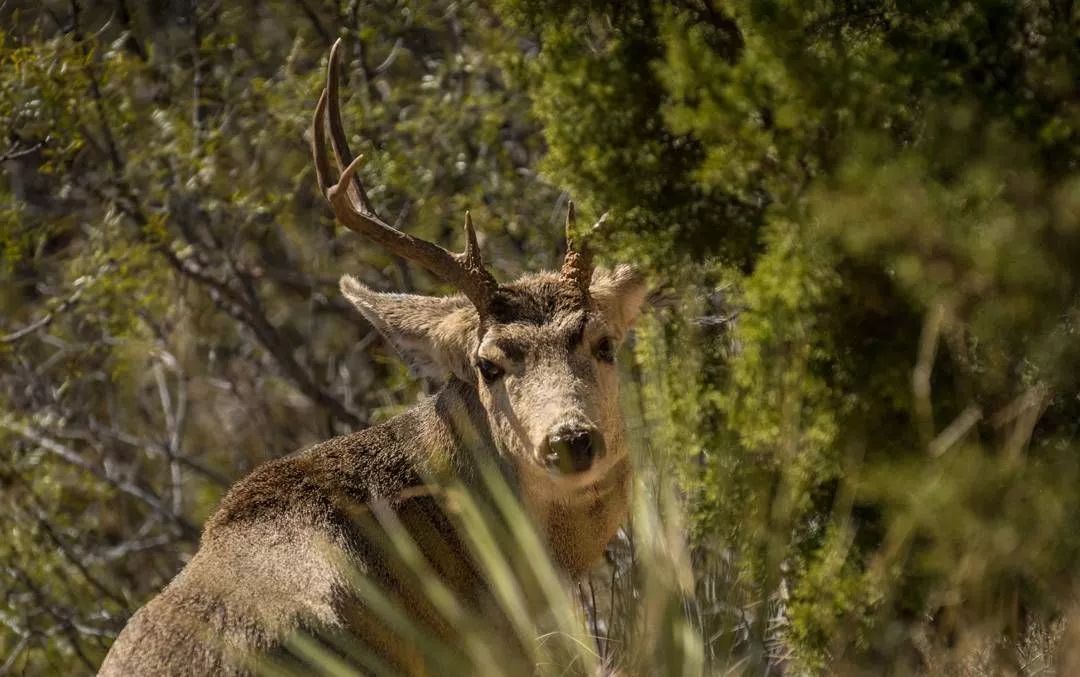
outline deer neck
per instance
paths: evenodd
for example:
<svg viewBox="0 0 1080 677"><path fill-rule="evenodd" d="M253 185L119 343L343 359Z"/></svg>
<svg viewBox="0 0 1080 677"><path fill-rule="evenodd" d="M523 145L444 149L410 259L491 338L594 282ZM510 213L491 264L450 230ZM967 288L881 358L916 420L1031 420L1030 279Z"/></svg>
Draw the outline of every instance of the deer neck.
<svg viewBox="0 0 1080 677"><path fill-rule="evenodd" d="M469 486L477 486L481 480L478 469L480 463L494 461L502 476L511 483L513 489L518 490L516 476L499 451L484 408L474 387L454 377L450 377L447 383L431 398L422 405L418 415L422 423L421 430L425 447L432 449L445 461L447 478L460 481Z"/></svg>
<svg viewBox="0 0 1080 677"><path fill-rule="evenodd" d="M534 475L530 469L520 473L520 495L528 513L532 516L554 559L574 579L588 571L589 567L599 559L627 515L632 471L628 459L622 458L608 466L591 481L567 489L545 482L548 478Z"/></svg>

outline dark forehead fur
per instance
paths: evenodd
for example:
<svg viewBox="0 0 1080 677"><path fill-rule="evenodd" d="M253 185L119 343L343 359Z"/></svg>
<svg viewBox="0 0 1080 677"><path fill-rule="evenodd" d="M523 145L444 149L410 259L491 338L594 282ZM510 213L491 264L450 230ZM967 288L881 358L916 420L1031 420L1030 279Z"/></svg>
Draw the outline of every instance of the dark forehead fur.
<svg viewBox="0 0 1080 677"><path fill-rule="evenodd" d="M519 323L542 325L550 323L562 315L584 309L582 296L575 288L560 277L558 273L542 272L523 276L514 282L502 285L495 295L489 308L489 321L496 324Z"/></svg>

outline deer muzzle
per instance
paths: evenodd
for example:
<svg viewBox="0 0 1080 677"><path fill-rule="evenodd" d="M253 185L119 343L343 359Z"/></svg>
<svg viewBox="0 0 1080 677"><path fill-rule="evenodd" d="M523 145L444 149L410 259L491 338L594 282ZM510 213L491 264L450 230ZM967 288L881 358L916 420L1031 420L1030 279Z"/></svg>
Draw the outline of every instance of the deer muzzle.
<svg viewBox="0 0 1080 677"><path fill-rule="evenodd" d="M542 458L549 469L564 475L570 475L585 472L591 468L595 460L603 456L606 450L603 437L598 430L592 427L582 427L561 427L554 430L546 437Z"/></svg>

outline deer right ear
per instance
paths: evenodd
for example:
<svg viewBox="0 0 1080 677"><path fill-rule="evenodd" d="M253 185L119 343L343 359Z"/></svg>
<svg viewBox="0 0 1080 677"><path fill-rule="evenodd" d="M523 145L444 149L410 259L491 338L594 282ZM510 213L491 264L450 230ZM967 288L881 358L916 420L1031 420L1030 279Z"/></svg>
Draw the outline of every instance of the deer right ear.
<svg viewBox="0 0 1080 677"><path fill-rule="evenodd" d="M595 269L591 283L590 294L605 313L612 324L620 331L625 331L632 327L640 313L648 291L644 276L635 267L625 264L621 264L612 269Z"/></svg>
<svg viewBox="0 0 1080 677"><path fill-rule="evenodd" d="M384 293L373 291L351 276L345 274L339 282L343 293L372 325L390 342L416 375L440 381L445 379L448 372L467 382L474 380L473 371L468 358L474 352L479 319L473 304L464 296L436 297L397 293Z"/></svg>

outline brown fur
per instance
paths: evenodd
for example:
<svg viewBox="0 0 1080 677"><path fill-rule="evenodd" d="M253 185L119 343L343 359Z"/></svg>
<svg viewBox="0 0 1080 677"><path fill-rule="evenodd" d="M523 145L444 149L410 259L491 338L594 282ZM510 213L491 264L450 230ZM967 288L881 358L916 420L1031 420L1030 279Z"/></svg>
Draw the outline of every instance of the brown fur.
<svg viewBox="0 0 1080 677"><path fill-rule="evenodd" d="M495 459L546 538L555 562L571 577L593 565L625 516L631 474L618 407L615 369L593 357L593 345L607 335L619 341L636 316L645 294L640 279L627 267L610 271L596 271L587 308L552 274L537 274L501 287L483 326L469 301L374 293L347 277L342 288L360 310L424 373L452 376L435 396L384 424L319 444L292 456L268 462L234 485L205 527L199 551L167 587L132 617L101 666L102 675L163 674L243 674L258 670L260 661L284 657L284 643L297 632L359 638L397 669L412 674L425 674L420 660L367 610L349 582L356 569L378 583L419 622L451 642L454 632L379 547L379 531L371 509L388 506L412 534L436 573L467 605L485 614L497 614L480 576L441 506L440 489L453 483L477 487L477 458ZM556 477L539 463L538 447L551 427L568 422L592 425L602 433L608 453L582 476ZM507 372L497 384L485 384L475 370L477 355L497 361Z"/></svg>

